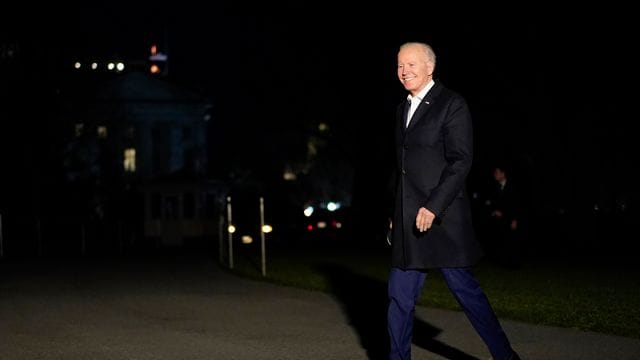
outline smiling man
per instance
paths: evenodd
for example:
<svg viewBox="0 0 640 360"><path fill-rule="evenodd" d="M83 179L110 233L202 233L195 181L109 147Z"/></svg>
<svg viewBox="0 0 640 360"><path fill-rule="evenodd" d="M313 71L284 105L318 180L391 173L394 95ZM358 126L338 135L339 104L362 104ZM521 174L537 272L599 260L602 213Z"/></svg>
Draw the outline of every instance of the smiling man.
<svg viewBox="0 0 640 360"><path fill-rule="evenodd" d="M502 328L488 300L470 268L480 260L483 254L472 227L470 206L465 187L466 178L472 164L473 152L473 132L470 112L463 97L434 80L436 57L431 47L423 43L404 43L398 53L397 76L409 95L397 108L395 135L396 147L396 167L395 202L390 241L392 248L392 262L388 283L388 330L390 338L390 359L410 359L415 304L419 297L429 270L439 269L449 288L495 360L519 359Z"/></svg>

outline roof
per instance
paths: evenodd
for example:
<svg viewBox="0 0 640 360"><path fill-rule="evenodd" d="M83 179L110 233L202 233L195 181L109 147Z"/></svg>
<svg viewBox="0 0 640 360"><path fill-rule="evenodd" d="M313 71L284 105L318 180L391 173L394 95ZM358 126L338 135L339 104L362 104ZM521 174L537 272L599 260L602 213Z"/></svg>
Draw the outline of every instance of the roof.
<svg viewBox="0 0 640 360"><path fill-rule="evenodd" d="M142 72L134 71L116 77L106 82L97 92L96 96L97 100L135 102L200 102L204 101L203 97L195 92L151 75Z"/></svg>

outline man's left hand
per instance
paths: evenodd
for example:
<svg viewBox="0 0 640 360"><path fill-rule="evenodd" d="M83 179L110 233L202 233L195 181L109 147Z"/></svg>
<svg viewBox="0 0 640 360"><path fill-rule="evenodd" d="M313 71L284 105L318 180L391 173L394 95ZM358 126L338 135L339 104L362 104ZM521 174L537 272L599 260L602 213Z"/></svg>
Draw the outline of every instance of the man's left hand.
<svg viewBox="0 0 640 360"><path fill-rule="evenodd" d="M422 206L418 211L416 218L416 226L419 231L422 232L426 231L432 227L433 222L435 219L435 214Z"/></svg>

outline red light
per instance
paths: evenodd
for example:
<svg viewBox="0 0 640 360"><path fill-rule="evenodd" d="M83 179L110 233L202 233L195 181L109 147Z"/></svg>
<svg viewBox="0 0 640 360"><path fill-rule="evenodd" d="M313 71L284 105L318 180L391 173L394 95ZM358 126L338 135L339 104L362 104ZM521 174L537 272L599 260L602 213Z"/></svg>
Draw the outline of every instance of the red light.
<svg viewBox="0 0 640 360"><path fill-rule="evenodd" d="M313 231L313 225L309 224L308 226L307 224L307 230L309 231Z"/></svg>

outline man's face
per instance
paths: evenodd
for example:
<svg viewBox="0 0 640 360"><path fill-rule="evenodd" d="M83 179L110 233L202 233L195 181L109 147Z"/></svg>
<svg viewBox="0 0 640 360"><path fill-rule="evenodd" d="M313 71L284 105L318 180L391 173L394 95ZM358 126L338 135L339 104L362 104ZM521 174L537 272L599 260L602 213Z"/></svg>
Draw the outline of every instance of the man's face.
<svg viewBox="0 0 640 360"><path fill-rule="evenodd" d="M397 74L399 79L406 89L414 96L416 95L431 81L434 67L433 61L431 61L423 49L418 46L409 46L411 47L402 48L398 54L398 59Z"/></svg>

